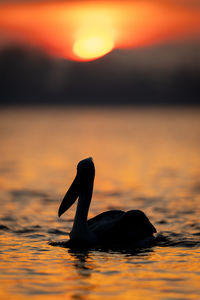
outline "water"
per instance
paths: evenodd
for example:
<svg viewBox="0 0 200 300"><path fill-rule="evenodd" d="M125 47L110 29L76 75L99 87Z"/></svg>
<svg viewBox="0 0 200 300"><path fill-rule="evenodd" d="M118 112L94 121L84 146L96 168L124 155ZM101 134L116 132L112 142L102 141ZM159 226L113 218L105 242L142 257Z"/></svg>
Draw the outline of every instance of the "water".
<svg viewBox="0 0 200 300"><path fill-rule="evenodd" d="M1 190L0 203L0 298L8 300L29 299L76 299L80 300L101 299L200 299L200 225L199 221L200 205L200 109L160 109L128 108L124 109L94 108L36 108L22 109L7 108L0 111L0 186ZM92 155L96 166L95 190L89 216L90 217L109 209L140 209L144 211L158 230L158 242L152 248L128 251L107 251L93 250L74 252L66 248L49 246L48 241L65 241L71 228L75 209L75 204L61 219L57 219L57 210L64 194L74 177L77 161Z"/></svg>

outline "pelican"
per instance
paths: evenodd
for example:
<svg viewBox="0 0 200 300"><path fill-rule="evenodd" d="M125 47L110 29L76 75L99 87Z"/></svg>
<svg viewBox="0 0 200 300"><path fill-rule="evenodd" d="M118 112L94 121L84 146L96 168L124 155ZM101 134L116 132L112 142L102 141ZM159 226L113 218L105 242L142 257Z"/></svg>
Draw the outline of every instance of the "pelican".
<svg viewBox="0 0 200 300"><path fill-rule="evenodd" d="M95 174L95 167L92 158L86 158L78 163L76 177L65 195L63 201L62 201L58 211L59 218L63 213L69 209L78 197L78 202L76 212L72 229L69 235L71 239L67 242L69 247L76 246L81 247L87 245L111 246L116 245L122 246L133 245L143 245L142 241L155 239L153 235L156 231L155 227L151 223L145 214L139 210L132 210L125 212L121 210L110 210L102 213L88 220L88 213L92 197Z"/></svg>

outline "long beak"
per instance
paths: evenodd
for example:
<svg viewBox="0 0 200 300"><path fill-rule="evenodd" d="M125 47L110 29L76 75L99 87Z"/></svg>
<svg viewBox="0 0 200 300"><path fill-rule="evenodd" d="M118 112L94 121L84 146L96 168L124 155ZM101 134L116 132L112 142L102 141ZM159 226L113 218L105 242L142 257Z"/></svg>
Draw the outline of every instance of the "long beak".
<svg viewBox="0 0 200 300"><path fill-rule="evenodd" d="M79 191L80 187L78 178L76 176L68 191L67 192L62 201L58 211L58 216L60 217L63 213L69 209L74 202L75 202L79 195Z"/></svg>

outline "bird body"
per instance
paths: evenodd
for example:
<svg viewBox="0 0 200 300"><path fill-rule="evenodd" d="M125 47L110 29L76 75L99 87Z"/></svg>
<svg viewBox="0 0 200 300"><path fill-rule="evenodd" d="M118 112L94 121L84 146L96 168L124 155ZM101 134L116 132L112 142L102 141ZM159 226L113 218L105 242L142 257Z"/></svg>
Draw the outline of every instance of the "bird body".
<svg viewBox="0 0 200 300"><path fill-rule="evenodd" d="M153 239L153 234L157 231L145 214L139 210L132 210L125 212L121 210L112 210L104 212L88 220L87 219L90 203L92 198L94 177L95 177L95 170L93 161L90 157L79 162L77 169L77 174L72 184L66 194L59 208L58 215L61 216L75 201L78 197L78 203L73 226L70 235L69 246L78 246L89 245L112 246L116 245L118 246L139 245L141 241Z"/></svg>

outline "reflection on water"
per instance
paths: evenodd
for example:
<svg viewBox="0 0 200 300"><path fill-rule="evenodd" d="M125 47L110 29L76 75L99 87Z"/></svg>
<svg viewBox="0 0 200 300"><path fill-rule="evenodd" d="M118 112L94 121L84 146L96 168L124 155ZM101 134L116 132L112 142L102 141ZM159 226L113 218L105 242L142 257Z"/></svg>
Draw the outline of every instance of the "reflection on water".
<svg viewBox="0 0 200 300"><path fill-rule="evenodd" d="M37 108L33 109L2 109L0 113L0 186L1 190L0 231L0 299L82 299L141 299L145 297L149 299L198 299L200 295L200 225L199 221L200 203L200 109L110 109ZM68 233L72 225L75 206L61 219L57 219L57 210L61 200L74 176L77 161L92 155L96 166L95 190L89 216L93 216L108 209L140 209L144 211L158 230L158 243L150 249L141 249L136 251L98 250L93 249L81 252L75 252L69 249L49 246L48 241L62 241L68 238Z"/></svg>

